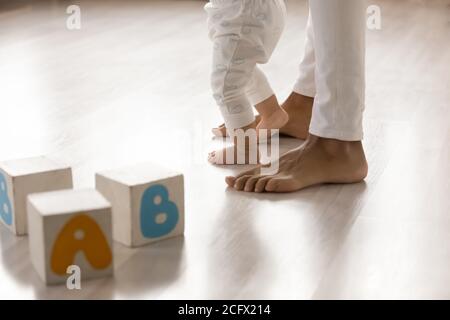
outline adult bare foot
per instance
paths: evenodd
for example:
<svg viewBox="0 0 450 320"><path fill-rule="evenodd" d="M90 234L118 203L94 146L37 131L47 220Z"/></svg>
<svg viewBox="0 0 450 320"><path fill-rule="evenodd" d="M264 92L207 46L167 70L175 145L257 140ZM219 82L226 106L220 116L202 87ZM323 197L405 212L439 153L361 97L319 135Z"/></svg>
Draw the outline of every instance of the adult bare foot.
<svg viewBox="0 0 450 320"><path fill-rule="evenodd" d="M308 137L309 127L312 115L312 111L314 100L314 98L305 96L294 92L293 91L290 95L282 105L282 107L289 117L288 121L280 130L280 134L286 135L292 137L299 139L304 140Z"/></svg>
<svg viewBox="0 0 450 320"><path fill-rule="evenodd" d="M242 173L236 177L230 176L226 178L226 183L237 190L252 192L290 192L302 189L313 185L327 183L354 183L362 181L367 175L368 167L361 141L349 142L323 138L311 135L310 134L303 145L283 155L279 161L279 169L277 173L272 175L261 175L261 166Z"/></svg>

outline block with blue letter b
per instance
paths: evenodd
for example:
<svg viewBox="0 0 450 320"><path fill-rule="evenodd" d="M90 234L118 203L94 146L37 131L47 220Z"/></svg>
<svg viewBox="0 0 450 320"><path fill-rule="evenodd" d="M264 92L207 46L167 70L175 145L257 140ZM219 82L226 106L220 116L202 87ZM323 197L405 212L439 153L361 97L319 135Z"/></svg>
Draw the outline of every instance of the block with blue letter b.
<svg viewBox="0 0 450 320"><path fill-rule="evenodd" d="M112 204L113 220L113 236L115 240L127 246L134 247L145 245L163 239L183 235L184 231L184 179L182 174L170 170L150 163L146 163L129 167L101 172L96 174L96 189Z"/></svg>
<svg viewBox="0 0 450 320"><path fill-rule="evenodd" d="M33 157L28 158L5 161L0 162L0 223L4 224L10 231L17 235L23 235L27 234L27 219L26 203L28 194L64 189L68 189L72 188L72 171L70 167L58 163L46 157Z"/></svg>

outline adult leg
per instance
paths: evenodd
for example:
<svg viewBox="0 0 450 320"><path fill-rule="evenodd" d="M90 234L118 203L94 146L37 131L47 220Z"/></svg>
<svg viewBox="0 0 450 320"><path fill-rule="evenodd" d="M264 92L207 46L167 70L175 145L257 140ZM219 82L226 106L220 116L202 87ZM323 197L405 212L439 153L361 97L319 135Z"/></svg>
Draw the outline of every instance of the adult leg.
<svg viewBox="0 0 450 320"><path fill-rule="evenodd" d="M299 77L295 84L292 92L282 105L282 107L289 116L289 120L286 124L280 131L282 134L294 137L300 139L306 139L308 135L309 127L312 115L312 110L314 99L316 93L315 80L315 66L316 62L314 48L314 38L311 14L309 14L306 30L306 37L304 55L299 68Z"/></svg>
<svg viewBox="0 0 450 320"><path fill-rule="evenodd" d="M364 107L365 13L366 6L363 0L332 1L328 0L311 0L310 4L314 38L316 92L310 129L310 135L302 146L287 153L280 158L278 174L270 175L261 175L261 166L235 177L227 177L226 181L231 186L239 190L262 192L290 192L321 183L352 183L361 181L367 174L367 164L361 142L362 136L362 115Z"/></svg>

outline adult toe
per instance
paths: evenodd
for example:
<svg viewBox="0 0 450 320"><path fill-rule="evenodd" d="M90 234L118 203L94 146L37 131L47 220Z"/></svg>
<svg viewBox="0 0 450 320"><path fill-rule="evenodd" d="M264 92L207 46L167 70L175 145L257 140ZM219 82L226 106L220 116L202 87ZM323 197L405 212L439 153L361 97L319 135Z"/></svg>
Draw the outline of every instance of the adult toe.
<svg viewBox="0 0 450 320"><path fill-rule="evenodd" d="M245 175L236 179L236 180L234 184L234 188L237 190L243 190L248 180L249 179L253 177L252 175Z"/></svg>
<svg viewBox="0 0 450 320"><path fill-rule="evenodd" d="M265 186L265 191L270 192L291 192L297 190L296 182L291 178L289 177L274 177L267 182Z"/></svg>
<svg viewBox="0 0 450 320"><path fill-rule="evenodd" d="M258 175L257 176L253 176L248 179L247 180L244 187L244 191L249 192L253 192L257 181L262 177Z"/></svg>
<svg viewBox="0 0 450 320"><path fill-rule="evenodd" d="M254 168L249 170L244 171L239 174L235 176L227 176L225 179L226 183L231 187L234 187L234 185L237 180L238 179L244 176L254 176L259 174L260 172L260 166L258 166Z"/></svg>
<svg viewBox="0 0 450 320"><path fill-rule="evenodd" d="M265 186L268 181L273 177L270 176L264 176L259 179L258 180L255 185L254 190L255 192L259 193L264 191L265 190Z"/></svg>

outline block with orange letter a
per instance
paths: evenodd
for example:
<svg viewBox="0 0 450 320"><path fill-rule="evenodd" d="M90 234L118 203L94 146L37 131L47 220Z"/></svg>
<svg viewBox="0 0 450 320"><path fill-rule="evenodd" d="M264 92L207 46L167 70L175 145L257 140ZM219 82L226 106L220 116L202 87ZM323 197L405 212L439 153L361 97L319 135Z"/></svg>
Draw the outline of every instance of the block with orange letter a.
<svg viewBox="0 0 450 320"><path fill-rule="evenodd" d="M112 230L112 215L110 203L96 190L88 189L83 190L68 190L34 194L30 195L27 202L29 229L30 255L32 263L40 277L48 284L54 284L65 283L69 276L68 271L69 266L75 265L79 267L81 272L81 280L112 275L113 271Z"/></svg>

